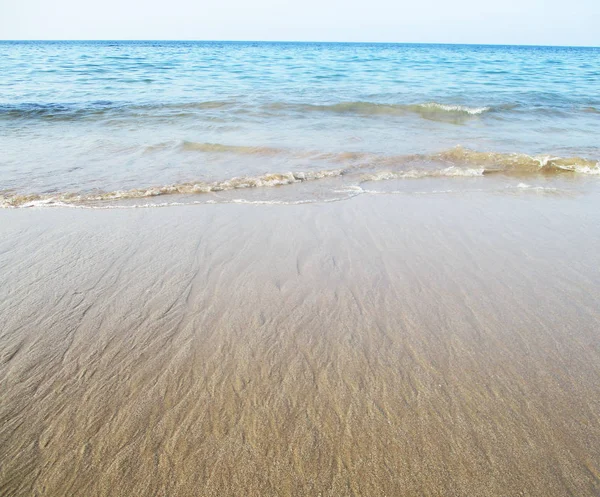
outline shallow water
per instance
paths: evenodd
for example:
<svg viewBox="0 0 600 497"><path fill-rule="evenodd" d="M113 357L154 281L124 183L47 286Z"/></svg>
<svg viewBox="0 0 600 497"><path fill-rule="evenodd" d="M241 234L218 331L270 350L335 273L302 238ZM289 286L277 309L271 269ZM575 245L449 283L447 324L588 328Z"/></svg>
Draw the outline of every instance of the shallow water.
<svg viewBox="0 0 600 497"><path fill-rule="evenodd" d="M600 174L597 132L600 116L600 48L359 44L173 42L0 42L0 205L5 207L29 205L114 205L124 199L148 199L133 205L221 201L221 197L196 194L234 189L241 190L235 199L268 201L273 192L247 193L245 187L288 185L325 177L329 182L278 192L281 201L320 201L335 198L337 189L363 186L365 181L405 178L471 176L500 171L510 177L558 172L587 177ZM181 198L155 199L166 194L185 195ZM503 186L516 186L520 181L508 179ZM422 191L421 185L411 185L408 190Z"/></svg>

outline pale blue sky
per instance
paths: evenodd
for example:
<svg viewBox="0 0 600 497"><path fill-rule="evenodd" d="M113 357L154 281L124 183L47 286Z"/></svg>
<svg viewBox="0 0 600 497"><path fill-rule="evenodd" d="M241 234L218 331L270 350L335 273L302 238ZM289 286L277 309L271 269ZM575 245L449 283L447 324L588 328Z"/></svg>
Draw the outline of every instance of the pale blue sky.
<svg viewBox="0 0 600 497"><path fill-rule="evenodd" d="M333 41L424 42L512 44L585 45L600 46L600 0L308 0L296 1L256 0L0 0L0 39L183 39L216 40L298 40Z"/></svg>

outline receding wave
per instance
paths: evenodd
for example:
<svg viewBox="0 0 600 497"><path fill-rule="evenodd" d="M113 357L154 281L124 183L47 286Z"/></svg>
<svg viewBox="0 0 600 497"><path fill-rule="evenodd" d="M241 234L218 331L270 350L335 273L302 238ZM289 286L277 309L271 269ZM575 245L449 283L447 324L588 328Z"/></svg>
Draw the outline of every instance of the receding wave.
<svg viewBox="0 0 600 497"><path fill-rule="evenodd" d="M228 145L216 143L203 143L187 141L181 142L181 149L189 151L195 151L221 153L223 152L244 155L274 155L282 153L284 151L278 148L259 146L244 146Z"/></svg>
<svg viewBox="0 0 600 497"><path fill-rule="evenodd" d="M344 176L350 186L372 181L445 177L472 177L499 174L517 177L534 174L567 174L600 175L600 161L578 157L564 158L547 155L530 155L515 153L481 152L458 146L438 153L390 156L357 152L324 153L302 152L297 155L306 157L310 155L333 163L342 164L340 168L305 171L276 172L255 176L243 176L213 181L201 181L105 192L79 193L38 193L26 194L9 191L0 192L0 208L61 205L73 206L96 202L106 202L171 195L190 195L241 189L268 187L276 187L326 179L334 180ZM225 152L241 154L282 154L286 150L263 147L227 146L219 144L183 142L182 146L205 152Z"/></svg>
<svg viewBox="0 0 600 497"><path fill-rule="evenodd" d="M270 156L289 153L287 150L280 148L261 146L230 145L211 142L198 142L183 140L175 140L162 142L150 145L144 145L141 150L146 153L158 152L165 150L175 150L185 152L193 152L222 154L245 155Z"/></svg>

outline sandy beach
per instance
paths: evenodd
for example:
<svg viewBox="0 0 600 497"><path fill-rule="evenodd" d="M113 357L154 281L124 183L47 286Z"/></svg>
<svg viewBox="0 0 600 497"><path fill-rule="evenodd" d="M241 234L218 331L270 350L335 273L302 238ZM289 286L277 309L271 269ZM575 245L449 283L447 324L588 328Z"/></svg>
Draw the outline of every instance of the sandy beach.
<svg viewBox="0 0 600 497"><path fill-rule="evenodd" d="M600 204L597 194L569 195L522 192L513 194L365 195L338 203L303 205L210 205L128 210L28 209L0 211L0 495L7 496L384 496L595 496L600 494Z"/></svg>

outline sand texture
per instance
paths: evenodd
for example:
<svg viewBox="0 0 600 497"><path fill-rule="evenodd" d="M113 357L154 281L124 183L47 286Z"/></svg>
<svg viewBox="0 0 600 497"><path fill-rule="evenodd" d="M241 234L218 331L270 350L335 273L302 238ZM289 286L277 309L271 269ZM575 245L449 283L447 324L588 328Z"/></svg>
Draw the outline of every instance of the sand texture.
<svg viewBox="0 0 600 497"><path fill-rule="evenodd" d="M478 496L599 496L600 490L600 210L597 196L473 195L363 196L342 203L290 206L211 205L154 209L99 211L48 209L0 212L0 496Z"/></svg>

